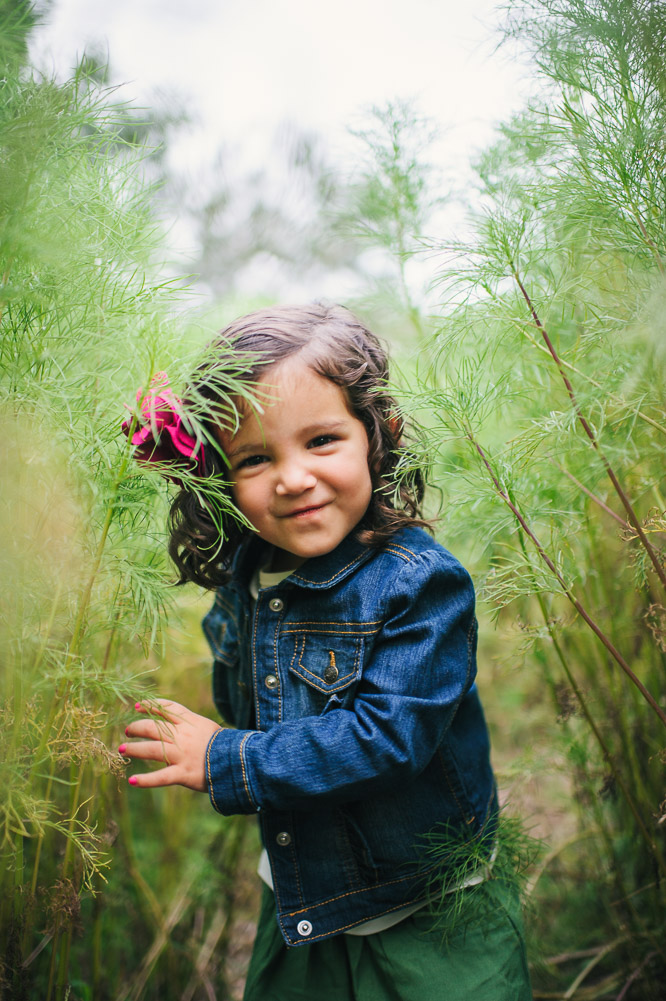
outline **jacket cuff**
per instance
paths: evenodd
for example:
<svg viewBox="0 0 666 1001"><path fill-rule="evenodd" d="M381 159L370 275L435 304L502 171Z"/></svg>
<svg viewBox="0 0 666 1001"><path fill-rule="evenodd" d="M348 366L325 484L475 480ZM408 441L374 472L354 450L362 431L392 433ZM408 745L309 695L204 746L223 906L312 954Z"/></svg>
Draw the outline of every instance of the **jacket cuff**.
<svg viewBox="0 0 666 1001"><path fill-rule="evenodd" d="M223 728L215 732L207 745L205 761L207 785L211 803L215 810L225 815L256 813L260 809L250 786L245 751L248 740L257 735L257 731L239 731Z"/></svg>

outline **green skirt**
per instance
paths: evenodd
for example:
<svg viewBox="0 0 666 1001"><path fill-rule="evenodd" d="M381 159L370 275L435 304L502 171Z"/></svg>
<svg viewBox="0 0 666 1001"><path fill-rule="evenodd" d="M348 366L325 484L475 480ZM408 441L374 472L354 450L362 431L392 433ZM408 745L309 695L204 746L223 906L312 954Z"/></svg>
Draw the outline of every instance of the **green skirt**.
<svg viewBox="0 0 666 1001"><path fill-rule="evenodd" d="M340 935L309 945L287 949L278 927L273 893L264 886L261 912L243 1001L528 1001L532 999L520 908L516 894L498 882L491 880L473 889L475 896L474 918L467 921L459 919L444 936L441 924L435 927L428 908L424 908L393 927L369 936Z"/></svg>

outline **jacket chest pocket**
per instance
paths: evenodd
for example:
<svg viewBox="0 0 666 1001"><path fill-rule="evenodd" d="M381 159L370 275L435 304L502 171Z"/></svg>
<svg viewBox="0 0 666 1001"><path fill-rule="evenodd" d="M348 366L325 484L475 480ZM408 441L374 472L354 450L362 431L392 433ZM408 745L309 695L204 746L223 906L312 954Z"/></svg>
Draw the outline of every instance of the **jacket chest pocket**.
<svg viewBox="0 0 666 1001"><path fill-rule="evenodd" d="M360 679L362 669L364 642L363 637L340 634L304 633L297 632L286 637L288 643L292 644L289 671L303 685L294 687L300 711L321 712L331 701L331 707L342 704L345 696L351 696L354 683Z"/></svg>

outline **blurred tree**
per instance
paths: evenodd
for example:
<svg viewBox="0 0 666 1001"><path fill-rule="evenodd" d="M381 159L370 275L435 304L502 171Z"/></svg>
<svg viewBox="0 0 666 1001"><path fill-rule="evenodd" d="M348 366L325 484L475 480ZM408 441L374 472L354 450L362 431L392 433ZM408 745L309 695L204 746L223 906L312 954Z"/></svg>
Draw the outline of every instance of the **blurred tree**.
<svg viewBox="0 0 666 1001"><path fill-rule="evenodd" d="M262 288L266 292L302 287L307 284L331 285L333 275L339 284L348 285L358 274L363 248L351 234L343 232L335 221L350 204L350 190L340 173L332 168L320 137L284 123L276 133L273 146L275 153L268 166L259 166L234 181L224 181L224 167L228 154L221 152L215 171L216 185L201 202L191 202L190 210L196 226L200 251L195 267L217 296L228 294L238 282L254 291Z"/></svg>
<svg viewBox="0 0 666 1001"><path fill-rule="evenodd" d="M52 0L44 0L40 3L33 3L28 0L0 0L0 72L4 78L15 68L25 64L27 56L27 47L28 37L31 31L51 5Z"/></svg>

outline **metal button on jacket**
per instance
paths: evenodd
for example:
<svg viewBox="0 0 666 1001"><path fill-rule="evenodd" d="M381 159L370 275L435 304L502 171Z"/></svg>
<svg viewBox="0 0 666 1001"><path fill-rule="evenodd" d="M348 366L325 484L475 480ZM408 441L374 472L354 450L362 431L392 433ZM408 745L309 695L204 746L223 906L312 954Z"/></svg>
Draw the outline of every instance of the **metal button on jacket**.
<svg viewBox="0 0 666 1001"><path fill-rule="evenodd" d="M299 935L304 936L309 936L312 932L313 928L311 923L307 920L303 920L298 923L297 928Z"/></svg>
<svg viewBox="0 0 666 1001"><path fill-rule="evenodd" d="M324 675L324 681L329 684L334 682L338 679L339 672L336 666L331 665L326 668Z"/></svg>
<svg viewBox="0 0 666 1001"><path fill-rule="evenodd" d="M278 681L277 677L273 674L269 674L265 677L264 682L265 686L270 690L275 690L278 686Z"/></svg>
<svg viewBox="0 0 666 1001"><path fill-rule="evenodd" d="M269 608L274 612L280 612L284 607L284 602L279 598L274 598L269 601Z"/></svg>
<svg viewBox="0 0 666 1001"><path fill-rule="evenodd" d="M287 832L279 832L276 837L276 841L279 846L284 847L288 846L292 840L291 835Z"/></svg>

